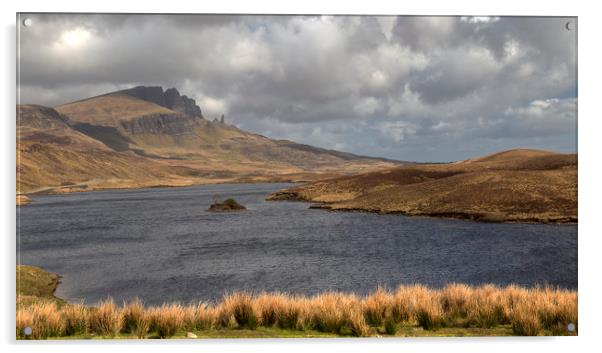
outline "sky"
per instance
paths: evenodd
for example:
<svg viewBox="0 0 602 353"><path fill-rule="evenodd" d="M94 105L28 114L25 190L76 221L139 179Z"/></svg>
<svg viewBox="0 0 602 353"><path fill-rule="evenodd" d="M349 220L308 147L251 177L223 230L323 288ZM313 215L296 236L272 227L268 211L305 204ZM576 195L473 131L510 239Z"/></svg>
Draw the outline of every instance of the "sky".
<svg viewBox="0 0 602 353"><path fill-rule="evenodd" d="M87 14L28 14L20 17L31 19L32 26L19 25L19 102L51 106L138 85L173 87L197 101L207 119L225 115L227 122L249 131L276 138L359 154L409 161L436 162L460 160L513 148L533 148L575 153L577 140L577 35L575 18L507 17L321 16L146 15Z"/></svg>

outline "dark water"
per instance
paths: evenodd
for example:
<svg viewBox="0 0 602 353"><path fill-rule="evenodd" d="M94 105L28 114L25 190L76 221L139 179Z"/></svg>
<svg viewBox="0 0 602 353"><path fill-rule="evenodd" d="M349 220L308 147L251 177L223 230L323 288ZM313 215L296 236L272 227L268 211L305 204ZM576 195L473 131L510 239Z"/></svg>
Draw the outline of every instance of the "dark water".
<svg viewBox="0 0 602 353"><path fill-rule="evenodd" d="M498 224L362 213L338 213L308 209L307 203L263 201L268 193L288 184L240 184L175 188L93 192L56 196L33 196L33 204L19 209L18 258L22 264L36 265L64 276L56 295L73 300L84 299L91 304L109 295L119 301L137 296L148 302L212 300L218 298L226 291L241 289L280 291L309 294L330 289L364 294L382 283L391 288L401 283L421 283L439 287L448 282L485 283L530 285L545 283L571 288L577 288L577 225ZM220 198L233 197L249 208L248 212L220 214L205 212L217 194Z"/></svg>

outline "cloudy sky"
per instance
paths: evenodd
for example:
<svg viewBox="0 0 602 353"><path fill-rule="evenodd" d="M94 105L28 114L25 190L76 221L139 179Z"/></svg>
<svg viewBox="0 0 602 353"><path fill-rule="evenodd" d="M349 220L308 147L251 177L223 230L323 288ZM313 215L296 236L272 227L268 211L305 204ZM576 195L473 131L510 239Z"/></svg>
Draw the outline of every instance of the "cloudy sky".
<svg viewBox="0 0 602 353"><path fill-rule="evenodd" d="M181 93L196 99L206 117L211 119L224 113L227 121L247 130L268 136L361 154L417 161L446 161L463 159L505 149L524 147L576 152L577 87L576 66L576 20L569 18L456 17L260 16L173 15L53 15L31 14L32 27L20 26L20 95L22 103L34 103L51 106L136 85L158 85L178 88ZM572 30L565 28L571 20Z"/></svg>

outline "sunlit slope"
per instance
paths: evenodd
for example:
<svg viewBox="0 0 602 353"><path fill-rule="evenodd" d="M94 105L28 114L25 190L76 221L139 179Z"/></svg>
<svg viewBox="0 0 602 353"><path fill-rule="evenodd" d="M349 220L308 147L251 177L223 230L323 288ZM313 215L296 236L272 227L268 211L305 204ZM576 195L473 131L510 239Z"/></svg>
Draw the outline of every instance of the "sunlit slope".
<svg viewBox="0 0 602 353"><path fill-rule="evenodd" d="M480 158L448 164L429 164L406 166L352 176L319 181L272 194L268 199L275 200L297 199L322 203L314 206L334 210L359 210L382 213L398 213L410 215L438 216L493 221L548 222L577 222L577 155L530 150L512 150Z"/></svg>
<svg viewBox="0 0 602 353"><path fill-rule="evenodd" d="M197 160L208 162L236 163L240 165L245 165L273 169L286 168L295 172L312 171L316 169L335 170L357 170L378 164L393 165L388 161L374 158L370 158L297 144L293 142L275 140L241 130L230 124L207 120L198 115L194 116L182 112L194 110L189 104L186 110L174 111L158 104L166 104L170 96L159 87L138 87L134 90L116 92L59 106L55 109L70 119L76 128L120 151L131 150L141 155L163 158Z"/></svg>
<svg viewBox="0 0 602 353"><path fill-rule="evenodd" d="M318 148L283 140L277 140L244 131L231 124L206 120L194 100L180 94L174 89L164 90L160 87L145 87L141 86L61 105L54 109L35 105L18 105L17 188L20 192L50 191L62 192L108 188L122 188L152 186L172 186L228 182L254 182L311 180L388 168L400 163L382 159L365 157L342 152Z"/></svg>
<svg viewBox="0 0 602 353"><path fill-rule="evenodd" d="M120 153L111 149L104 144L70 127L65 117L61 115L53 109L40 106L28 105L18 106L17 135L17 191L22 192L29 192L48 187L67 186L74 188L83 183L125 184L140 185L160 178L164 178L171 174L167 167L131 153ZM87 188L87 184L78 187Z"/></svg>

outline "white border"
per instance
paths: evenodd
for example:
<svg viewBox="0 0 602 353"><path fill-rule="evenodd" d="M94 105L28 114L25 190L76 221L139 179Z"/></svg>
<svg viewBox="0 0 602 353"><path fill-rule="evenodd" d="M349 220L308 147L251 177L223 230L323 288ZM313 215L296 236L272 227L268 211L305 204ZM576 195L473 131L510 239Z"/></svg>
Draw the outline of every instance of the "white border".
<svg viewBox="0 0 602 353"><path fill-rule="evenodd" d="M599 186L602 179L598 170L601 150L599 135L602 131L597 82L600 77L600 64L599 26L601 12L591 5L587 6L573 1L552 1L530 2L522 0L507 0L495 3L483 1L459 0L438 2L430 0L408 1L365 0L360 2L340 1L307 0L291 2L281 1L234 1L224 0L208 2L200 1L161 1L127 2L120 0L98 0L94 2L71 0L35 1L2 1L2 67L4 80L0 94L3 110L1 134L2 157L2 223L2 275L0 337L6 351L80 352L84 349L90 352L105 352L107 348L151 352L162 352L167 350L188 351L225 351L244 350L250 352L303 352L310 350L337 352L364 352L368 350L390 351L412 350L462 352L506 352L510 350L527 350L553 352L574 352L601 345L598 340L601 315L600 256L602 234L594 223L602 197ZM447 15L534 15L579 16L579 190L579 337L545 338L450 338L375 339L229 340L192 342L188 341L104 342L47 342L40 344L21 344L14 341L15 245L15 26L16 12L62 12L141 12L200 13L251 13L382 14Z"/></svg>

